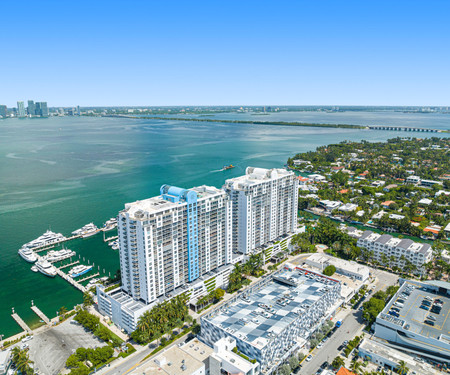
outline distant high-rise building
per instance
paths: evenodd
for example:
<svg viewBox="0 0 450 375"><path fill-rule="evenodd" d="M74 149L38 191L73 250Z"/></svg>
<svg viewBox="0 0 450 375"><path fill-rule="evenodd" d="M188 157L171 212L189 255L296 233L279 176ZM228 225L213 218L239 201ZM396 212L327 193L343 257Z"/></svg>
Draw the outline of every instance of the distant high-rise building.
<svg viewBox="0 0 450 375"><path fill-rule="evenodd" d="M6 118L7 114L7 106L5 105L0 105L0 118Z"/></svg>
<svg viewBox="0 0 450 375"><path fill-rule="evenodd" d="M80 106L78 104L77 109L77 115L80 116L81 114L80 110Z"/></svg>
<svg viewBox="0 0 450 375"><path fill-rule="evenodd" d="M48 111L47 102L36 102L36 105L35 114L42 117L48 117L49 113Z"/></svg>
<svg viewBox="0 0 450 375"><path fill-rule="evenodd" d="M28 100L27 114L30 116L35 116L36 114L36 108L35 104L33 100Z"/></svg>
<svg viewBox="0 0 450 375"><path fill-rule="evenodd" d="M18 117L26 117L26 113L23 101L18 101L17 104L17 113Z"/></svg>

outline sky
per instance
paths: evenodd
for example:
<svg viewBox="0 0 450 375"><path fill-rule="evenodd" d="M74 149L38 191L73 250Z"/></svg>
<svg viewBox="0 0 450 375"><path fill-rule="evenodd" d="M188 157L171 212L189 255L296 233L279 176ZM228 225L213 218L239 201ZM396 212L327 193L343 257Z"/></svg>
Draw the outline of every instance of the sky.
<svg viewBox="0 0 450 375"><path fill-rule="evenodd" d="M188 105L387 105L450 106L450 0L423 1L407 0L329 1L325 0L293 1L233 1L133 1L95 0L59 1L19 1L5 0L1 2L0 43L0 103L13 107L17 100L47 101L49 106L143 106Z"/></svg>

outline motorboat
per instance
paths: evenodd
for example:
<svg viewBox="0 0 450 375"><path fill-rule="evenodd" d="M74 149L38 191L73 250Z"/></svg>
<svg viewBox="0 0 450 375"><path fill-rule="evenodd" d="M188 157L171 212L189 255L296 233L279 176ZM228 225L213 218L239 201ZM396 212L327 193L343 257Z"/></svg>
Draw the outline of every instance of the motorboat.
<svg viewBox="0 0 450 375"><path fill-rule="evenodd" d="M27 247L22 247L22 248L18 250L18 254L25 260L30 263L33 263L37 261L37 257L35 253L30 249Z"/></svg>
<svg viewBox="0 0 450 375"><path fill-rule="evenodd" d="M76 230L72 232L72 235L76 236L80 236L84 238L86 238L96 234L98 232L98 228L93 223L89 223L81 228Z"/></svg>
<svg viewBox="0 0 450 375"><path fill-rule="evenodd" d="M47 276L51 277L55 277L57 273L55 267L49 262L45 259L40 259L35 265L39 272L40 272Z"/></svg>
<svg viewBox="0 0 450 375"><path fill-rule="evenodd" d="M79 277L80 276L92 270L93 266L91 265L88 266L84 265L78 265L74 267L69 271L69 276L73 278Z"/></svg>
<svg viewBox="0 0 450 375"><path fill-rule="evenodd" d="M49 251L45 256L45 260L46 259L51 263L52 263L64 260L76 255L76 252L72 250L68 249L64 249L57 251L53 250Z"/></svg>
<svg viewBox="0 0 450 375"><path fill-rule="evenodd" d="M56 233L49 230L48 229L45 233L36 239L24 245L23 247L34 248L38 248L58 243L63 241L67 238L60 233Z"/></svg>
<svg viewBox="0 0 450 375"><path fill-rule="evenodd" d="M107 220L104 225L102 229L104 232L112 230L116 228L117 226L117 218L112 218L108 220Z"/></svg>

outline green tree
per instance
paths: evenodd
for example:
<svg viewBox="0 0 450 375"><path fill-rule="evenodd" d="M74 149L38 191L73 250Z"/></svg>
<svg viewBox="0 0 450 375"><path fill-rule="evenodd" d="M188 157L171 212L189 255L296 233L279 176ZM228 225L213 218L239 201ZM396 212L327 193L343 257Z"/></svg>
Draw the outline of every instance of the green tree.
<svg viewBox="0 0 450 375"><path fill-rule="evenodd" d="M400 360L397 367L396 368L400 375L406 375L408 373L409 369L406 365L406 364L407 363L402 360Z"/></svg>
<svg viewBox="0 0 450 375"><path fill-rule="evenodd" d="M83 305L86 307L92 306L94 304L94 300L93 297L89 291L87 291L83 293Z"/></svg>
<svg viewBox="0 0 450 375"><path fill-rule="evenodd" d="M336 271L336 267L333 265L329 265L323 270L323 274L328 276L332 276Z"/></svg>
<svg viewBox="0 0 450 375"><path fill-rule="evenodd" d="M338 369L342 366L346 365L345 364L345 362L343 358L339 356L337 356L332 362L331 364L333 368Z"/></svg>

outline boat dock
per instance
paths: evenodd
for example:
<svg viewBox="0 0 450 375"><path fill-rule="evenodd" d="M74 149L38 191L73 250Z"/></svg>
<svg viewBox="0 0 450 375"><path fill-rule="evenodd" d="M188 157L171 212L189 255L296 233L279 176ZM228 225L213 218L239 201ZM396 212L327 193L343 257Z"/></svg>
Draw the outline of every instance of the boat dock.
<svg viewBox="0 0 450 375"><path fill-rule="evenodd" d="M110 236L112 237L104 238L103 241L106 242L112 241L118 239L118 236Z"/></svg>
<svg viewBox="0 0 450 375"><path fill-rule="evenodd" d="M32 331L28 325L22 320L18 314L14 312L14 308L13 310L12 317L19 325L23 330L28 332L29 333Z"/></svg>
<svg viewBox="0 0 450 375"><path fill-rule="evenodd" d="M52 245L47 247L37 248L36 250L32 250L36 253L42 252L48 250L49 250L55 247L55 245Z"/></svg>
<svg viewBox="0 0 450 375"><path fill-rule="evenodd" d="M86 281L100 275L98 272L94 274L86 277L77 281L80 283Z"/></svg>
<svg viewBox="0 0 450 375"><path fill-rule="evenodd" d="M31 307L31 308L47 325L50 321L50 320L38 307L33 304Z"/></svg>
<svg viewBox="0 0 450 375"><path fill-rule="evenodd" d="M84 293L85 292L88 290L82 285L69 276L64 273L61 269L57 268L56 269L57 274L65 280L67 281L73 286L79 290Z"/></svg>
<svg viewBox="0 0 450 375"><path fill-rule="evenodd" d="M77 264L81 262L79 261L75 261L73 262L56 268L60 269L58 270L64 269L66 268Z"/></svg>

